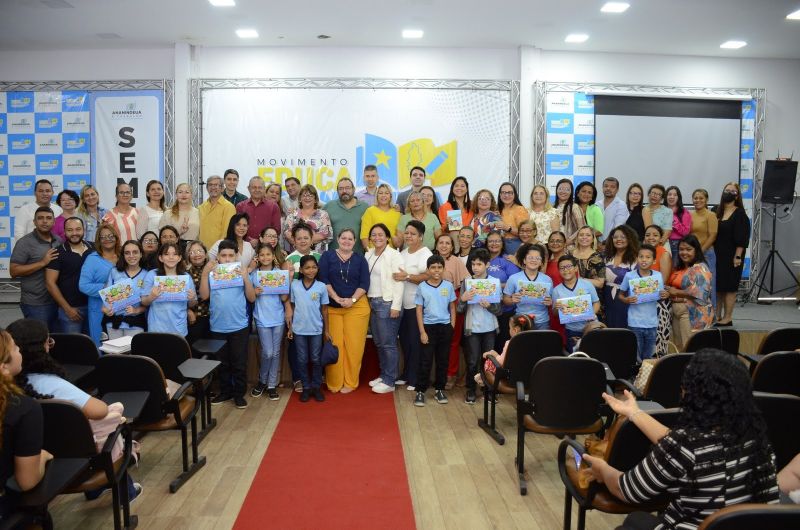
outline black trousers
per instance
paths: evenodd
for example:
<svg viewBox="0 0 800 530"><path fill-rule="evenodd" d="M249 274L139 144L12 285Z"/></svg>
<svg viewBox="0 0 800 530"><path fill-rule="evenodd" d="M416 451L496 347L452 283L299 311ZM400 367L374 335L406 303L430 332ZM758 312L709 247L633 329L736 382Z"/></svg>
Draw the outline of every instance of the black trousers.
<svg viewBox="0 0 800 530"><path fill-rule="evenodd" d="M446 324L424 324L425 331L428 336L428 344L422 344L417 373L416 390L425 392L429 385L431 368L435 359L435 376L434 389L443 390L445 386L449 359L450 344L453 331L451 324Z"/></svg>
<svg viewBox="0 0 800 530"><path fill-rule="evenodd" d="M473 333L464 337L466 344L464 351L466 366L466 370L465 383L468 390L476 390L477 384L475 380L475 375L479 372L484 353L493 349L495 344L496 334L494 331L480 333Z"/></svg>
<svg viewBox="0 0 800 530"><path fill-rule="evenodd" d="M661 523L661 520L653 514L645 512L632 512L626 517L621 526L617 527L617 530L652 530Z"/></svg>
<svg viewBox="0 0 800 530"><path fill-rule="evenodd" d="M226 346L219 351L218 359L221 363L219 370L219 387L221 395L229 395L233 397L243 397L247 387L246 377L247 357L247 348L249 336L249 327L234 332L224 333L212 332L212 338L226 341Z"/></svg>

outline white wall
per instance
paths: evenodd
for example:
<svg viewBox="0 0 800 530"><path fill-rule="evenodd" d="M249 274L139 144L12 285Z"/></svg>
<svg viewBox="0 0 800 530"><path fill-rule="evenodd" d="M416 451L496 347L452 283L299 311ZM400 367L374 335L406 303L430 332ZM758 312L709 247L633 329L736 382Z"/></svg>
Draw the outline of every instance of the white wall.
<svg viewBox="0 0 800 530"><path fill-rule="evenodd" d="M151 79L172 79L174 74L173 48L153 49L58 50L46 51L0 51L0 81L73 81Z"/></svg>

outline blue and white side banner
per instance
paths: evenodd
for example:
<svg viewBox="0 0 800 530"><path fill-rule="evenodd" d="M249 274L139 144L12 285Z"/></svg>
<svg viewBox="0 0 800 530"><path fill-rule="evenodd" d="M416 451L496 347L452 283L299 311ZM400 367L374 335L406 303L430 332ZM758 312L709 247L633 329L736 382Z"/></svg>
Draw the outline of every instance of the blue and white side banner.
<svg viewBox="0 0 800 530"><path fill-rule="evenodd" d="M584 181L594 182L594 172L595 135L594 126L594 97L583 93L561 92L551 92L547 94L546 109L546 146L545 167L546 183L552 199L555 194L555 186L559 180L566 178L572 181L574 186Z"/></svg>
<svg viewBox="0 0 800 530"><path fill-rule="evenodd" d="M90 100L91 118L91 166L93 180L103 203L113 205L116 183L124 181L132 186L134 204L142 205L145 201L146 183L153 179L163 181L164 169L164 109L163 92L158 90L108 91L92 92ZM75 138L75 147L79 146L80 138Z"/></svg>

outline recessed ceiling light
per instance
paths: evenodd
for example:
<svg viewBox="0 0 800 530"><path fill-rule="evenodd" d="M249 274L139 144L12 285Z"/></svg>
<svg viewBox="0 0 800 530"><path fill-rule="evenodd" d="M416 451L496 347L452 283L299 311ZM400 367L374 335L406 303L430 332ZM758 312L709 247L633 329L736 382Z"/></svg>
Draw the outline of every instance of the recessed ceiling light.
<svg viewBox="0 0 800 530"><path fill-rule="evenodd" d="M235 6L235 1L233 0L208 0L211 5L215 7L230 7Z"/></svg>
<svg viewBox="0 0 800 530"><path fill-rule="evenodd" d="M726 49L738 49L743 47L747 45L746 41L730 40L721 44L719 48Z"/></svg>
<svg viewBox="0 0 800 530"><path fill-rule="evenodd" d="M324 40L330 39L331 37L331 36L324 34L319 34L321 35L317 35L317 39Z"/></svg>
<svg viewBox="0 0 800 530"><path fill-rule="evenodd" d="M402 37L406 39L418 39L422 38L424 34L424 30L414 29L406 29L402 31Z"/></svg>
<svg viewBox="0 0 800 530"><path fill-rule="evenodd" d="M796 10L798 11L793 12L786 16L786 19L791 20L800 20L800 10Z"/></svg>
<svg viewBox="0 0 800 530"><path fill-rule="evenodd" d="M610 13L621 13L626 11L630 6L630 4L625 2L608 2L601 7L601 12Z"/></svg>
<svg viewBox="0 0 800 530"><path fill-rule="evenodd" d="M565 43L582 43L588 40L589 36L586 34L569 34L565 39Z"/></svg>
<svg viewBox="0 0 800 530"><path fill-rule="evenodd" d="M253 29L236 29L236 33L239 38L245 39L249 39L258 38L258 34L257 30Z"/></svg>

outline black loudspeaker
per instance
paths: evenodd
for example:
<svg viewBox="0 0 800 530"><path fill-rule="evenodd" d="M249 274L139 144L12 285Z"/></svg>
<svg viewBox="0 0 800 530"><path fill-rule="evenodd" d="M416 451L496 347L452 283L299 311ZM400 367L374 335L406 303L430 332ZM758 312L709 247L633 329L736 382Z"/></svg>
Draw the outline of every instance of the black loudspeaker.
<svg viewBox="0 0 800 530"><path fill-rule="evenodd" d="M798 161L782 160L767 160L765 164L764 177L762 191L762 202L774 204L789 204L793 203L796 177L798 165Z"/></svg>

